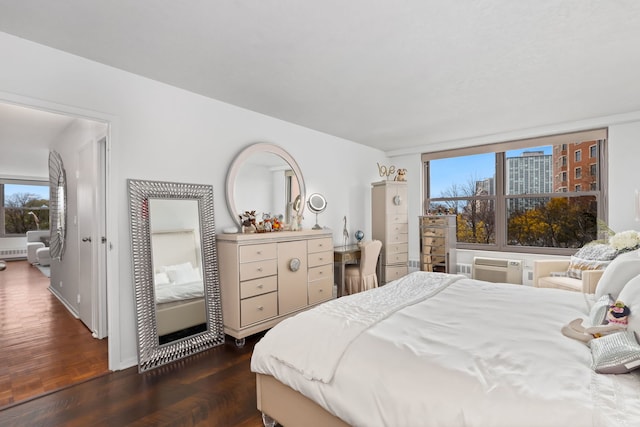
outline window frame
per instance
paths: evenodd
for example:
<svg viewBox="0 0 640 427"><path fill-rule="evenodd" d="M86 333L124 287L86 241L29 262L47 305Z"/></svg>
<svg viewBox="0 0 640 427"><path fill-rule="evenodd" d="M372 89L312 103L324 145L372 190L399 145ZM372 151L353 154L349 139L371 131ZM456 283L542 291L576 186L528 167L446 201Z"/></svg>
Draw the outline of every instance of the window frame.
<svg viewBox="0 0 640 427"><path fill-rule="evenodd" d="M429 161L434 160L478 154L495 153L496 157L496 170L494 175L496 180L495 213L495 244L485 244L457 242L456 249L461 249L523 253L535 253L553 255L570 255L576 252L576 248L567 248L507 245L507 200L514 197L519 198L525 197L574 198L584 196L594 196L597 203L597 218L607 224L608 179L607 150L608 142L608 128L601 128L570 133L501 142L470 147L424 153L421 156L423 164L422 173L423 192L422 197L422 215L427 212L431 203L429 183ZM560 152L566 151L567 145L576 141L598 141L596 151L599 167L596 175L600 188L595 190L572 191L564 185L550 193L538 193L530 195L507 195L505 187L505 153L510 150L543 146L561 146ZM478 196L471 199L476 200L490 199L495 196ZM567 176L566 172L561 172L563 176ZM470 200L469 196L463 199Z"/></svg>
<svg viewBox="0 0 640 427"><path fill-rule="evenodd" d="M22 237L26 236L26 233L23 234L19 233L6 233L6 226L5 222L6 218L5 211L5 185L25 185L40 186L50 188L50 182L47 180L4 178L0 178L0 238L5 238ZM40 208L28 208L31 210L44 210ZM50 206L46 209L49 213ZM48 198L50 201L50 193Z"/></svg>

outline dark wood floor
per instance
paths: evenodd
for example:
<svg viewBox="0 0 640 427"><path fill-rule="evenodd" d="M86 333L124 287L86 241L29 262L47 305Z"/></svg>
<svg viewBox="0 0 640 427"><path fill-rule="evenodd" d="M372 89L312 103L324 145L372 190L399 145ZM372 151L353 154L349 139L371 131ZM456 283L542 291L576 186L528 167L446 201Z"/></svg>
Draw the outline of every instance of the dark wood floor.
<svg viewBox="0 0 640 427"><path fill-rule="evenodd" d="M48 289L49 279L26 261L8 261L6 270L0 272L0 408L58 389L108 372L108 344L106 339L100 340L92 338L91 333L79 319L74 318Z"/></svg>
<svg viewBox="0 0 640 427"><path fill-rule="evenodd" d="M186 426L255 427L262 426L261 416L256 407L255 376L250 372L250 359L253 348L260 336L248 337L244 348L237 348L230 338L222 345L174 363L139 375L136 367L102 376L0 411L0 425L5 426Z"/></svg>

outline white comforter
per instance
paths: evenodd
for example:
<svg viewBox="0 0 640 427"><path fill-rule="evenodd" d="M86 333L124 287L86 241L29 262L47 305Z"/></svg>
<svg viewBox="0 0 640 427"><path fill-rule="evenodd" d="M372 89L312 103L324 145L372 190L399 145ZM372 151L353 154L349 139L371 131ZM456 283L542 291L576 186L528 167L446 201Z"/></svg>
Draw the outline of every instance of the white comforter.
<svg viewBox="0 0 640 427"><path fill-rule="evenodd" d="M363 293L333 301L284 321L267 333L255 348L251 365L254 372L269 374L312 399L329 411L354 426L506 426L617 426L640 426L640 375L634 373L616 376L595 374L590 367L591 357L588 346L561 335L560 328L570 320L587 316L591 301L581 293L484 282L453 276L451 280L442 280L439 274L419 272L369 292L414 295L410 303L397 301L384 308L384 315L370 317L363 322L349 316L343 322L335 319L340 310L336 305L374 307L377 299ZM428 291L415 293L407 289L421 286Z"/></svg>
<svg viewBox="0 0 640 427"><path fill-rule="evenodd" d="M189 282L177 284L175 283L161 284L155 286L155 291L156 303L160 304L175 301L179 301L197 298L202 298L204 294L204 287L202 281L196 281L192 282Z"/></svg>

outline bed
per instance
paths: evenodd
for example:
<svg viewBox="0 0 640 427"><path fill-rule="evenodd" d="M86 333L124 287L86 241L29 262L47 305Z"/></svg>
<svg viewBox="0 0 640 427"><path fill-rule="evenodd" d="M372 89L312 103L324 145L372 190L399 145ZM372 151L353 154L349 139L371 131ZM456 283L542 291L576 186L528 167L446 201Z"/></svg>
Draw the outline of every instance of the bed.
<svg viewBox="0 0 640 427"><path fill-rule="evenodd" d="M609 375L594 372L591 347L561 334L562 326L577 318L588 319L597 296L555 289L543 289L517 285L490 283L442 273L416 272L379 288L331 301L281 322L256 343L250 367L257 376L258 409L263 412L266 426L274 419L284 426L509 426L640 426L640 370L622 375ZM633 301L640 314L640 275L626 298ZM607 293L623 296L620 284ZM631 276L614 275L619 283ZM628 326L639 327L637 319Z"/></svg>
<svg viewBox="0 0 640 427"><path fill-rule="evenodd" d="M154 270L154 292L156 303L156 316L158 333L160 337L206 324L206 311L202 276L200 247L194 229L174 230L154 231L151 236L152 242L152 255Z"/></svg>

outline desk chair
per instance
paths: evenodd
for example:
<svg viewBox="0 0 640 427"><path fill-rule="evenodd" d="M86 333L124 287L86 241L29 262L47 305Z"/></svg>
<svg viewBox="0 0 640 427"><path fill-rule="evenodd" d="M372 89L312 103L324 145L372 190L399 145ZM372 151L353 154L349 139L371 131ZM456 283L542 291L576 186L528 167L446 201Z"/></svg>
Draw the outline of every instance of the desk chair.
<svg viewBox="0 0 640 427"><path fill-rule="evenodd" d="M378 281L376 273L376 268L378 257L380 253L382 245L381 241L377 240L373 240L362 245L360 261L359 265L347 265L345 268L345 280L346 290L348 294L352 294L377 287L378 287Z"/></svg>

